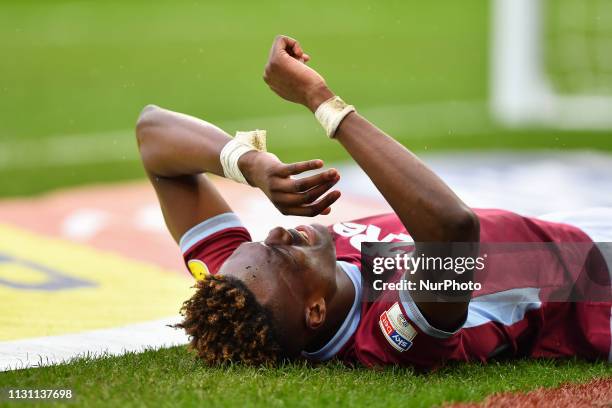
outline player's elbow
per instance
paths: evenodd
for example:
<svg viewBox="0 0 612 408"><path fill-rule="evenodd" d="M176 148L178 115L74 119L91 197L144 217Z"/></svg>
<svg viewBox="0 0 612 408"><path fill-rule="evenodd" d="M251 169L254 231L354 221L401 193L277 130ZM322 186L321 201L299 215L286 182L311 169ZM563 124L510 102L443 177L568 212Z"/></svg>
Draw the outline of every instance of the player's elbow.
<svg viewBox="0 0 612 408"><path fill-rule="evenodd" d="M466 207L460 209L453 212L452 215L448 216L445 221L444 229L447 241L458 242L475 242L479 241L480 235L480 224L478 216L470 209Z"/></svg>
<svg viewBox="0 0 612 408"><path fill-rule="evenodd" d="M142 146L145 142L147 138L146 136L151 128L157 123L159 114L161 110L158 106L150 104L144 107L141 112L136 123L136 127L135 132L139 147L142 148Z"/></svg>
<svg viewBox="0 0 612 408"><path fill-rule="evenodd" d="M135 132L139 151L144 168L149 172L156 173L156 164L160 150L155 139L156 139L156 128L160 123L160 115L163 110L155 105L148 105L144 107L139 116L136 125Z"/></svg>

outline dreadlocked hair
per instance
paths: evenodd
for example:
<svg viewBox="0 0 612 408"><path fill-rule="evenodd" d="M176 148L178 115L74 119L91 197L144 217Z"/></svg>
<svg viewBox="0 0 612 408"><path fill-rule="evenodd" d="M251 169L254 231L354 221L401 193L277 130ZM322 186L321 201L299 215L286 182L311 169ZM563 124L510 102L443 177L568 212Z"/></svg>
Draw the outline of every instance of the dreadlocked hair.
<svg viewBox="0 0 612 408"><path fill-rule="evenodd" d="M207 275L205 280L196 282L196 293L184 303L180 311L185 319L174 327L183 328L190 338L190 348L208 365L219 365L232 362L238 362L250 365L274 365L282 359L282 354L275 331L271 313L260 304L244 283L236 278L216 275Z"/></svg>

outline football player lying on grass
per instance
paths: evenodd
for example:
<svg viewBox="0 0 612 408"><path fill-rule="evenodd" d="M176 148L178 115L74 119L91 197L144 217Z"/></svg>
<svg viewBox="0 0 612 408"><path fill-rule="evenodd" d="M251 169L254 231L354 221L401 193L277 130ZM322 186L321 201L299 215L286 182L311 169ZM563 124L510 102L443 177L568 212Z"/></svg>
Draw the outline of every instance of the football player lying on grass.
<svg viewBox="0 0 612 408"><path fill-rule="evenodd" d="M293 229L273 228L263 242L252 242L248 231L204 174L207 172L245 182L260 189L284 215L314 216L328 213L341 193L332 189L341 177L334 168L299 179L292 176L324 166L320 159L286 164L273 155L232 139L226 132L202 120L153 106L145 107L137 123L137 139L144 166L155 189L170 233L181 247L186 264L197 281L195 295L183 304L184 321L180 324L191 338L191 346L206 364L241 362L248 364L271 364L287 359L305 358L315 362L336 358L346 362L375 366L395 364L431 369L451 360L482 361L501 354L511 356L608 358L610 351L610 302L540 302L533 290L508 289L486 294L489 301L469 304L480 293L467 290L449 299L442 290L434 294L439 301L426 297L422 301L409 291L387 292L381 301L361 301L369 279L361 274L360 252L355 234L374 228L380 229L379 236L416 241L416 250L428 255L463 256L477 253L479 242L593 242L612 230L612 210L599 210L576 215L574 225L524 217L507 211L471 209L415 155L336 97L319 74L306 65L310 58L293 39L281 35L274 41L263 78L272 90L286 100L304 105L315 114L333 140L328 143L340 143L369 177L393 209L392 213L331 226L305 225ZM532 267L529 271L510 270L503 273L534 273L542 269L562 275L566 264L552 253L530 260ZM462 251L427 248L428 243L465 243ZM579 220L597 218L601 229L578 228ZM472 273L463 274L468 281Z"/></svg>

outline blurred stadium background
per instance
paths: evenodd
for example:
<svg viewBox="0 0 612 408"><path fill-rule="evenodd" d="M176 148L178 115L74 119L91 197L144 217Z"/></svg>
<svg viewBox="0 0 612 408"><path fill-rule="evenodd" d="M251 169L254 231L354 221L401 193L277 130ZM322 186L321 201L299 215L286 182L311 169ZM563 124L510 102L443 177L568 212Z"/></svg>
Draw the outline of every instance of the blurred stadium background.
<svg viewBox="0 0 612 408"><path fill-rule="evenodd" d="M333 90L434 167L470 205L503 207L531 214L612 203L612 2L608 0L554 0L326 1L279 2L137 1L0 1L0 9L0 309L13 311L0 316L0 370L14 367L17 354L23 367L36 364L26 357L46 348L67 351L63 356L106 349L112 354L144 344L155 347L185 340L164 327L188 293L189 282L174 244L165 232L152 191L145 183L132 129L142 106L152 103L203 118L229 131L267 128L269 149L286 161L320 158L339 166L343 177L340 187L360 194L343 196L341 212L324 221L384 208L384 204L337 144L328 141L309 111L285 102L268 90L261 77L272 38L280 32L297 38L312 57L311 65L322 73ZM222 375L228 382L211 391L212 401L235 402L233 391L241 388L260 399L263 389L278 395L279 401L389 403L402 386L409 386L416 405L474 399L502 389L521 389L610 374L608 366L567 365L561 368L523 361L518 372L511 365L443 372L431 384L423 378L345 372L332 366L313 374L313 397L296 401L295 387L304 375L301 367L288 368L283 375L237 370L219 373L194 366L181 348L90 364L89 360L38 374L0 374L0 385L54 383L56 378L69 378L91 405L101 395L113 395L119 405L126 383L130 382L140 399L151 377L156 388L148 397L157 403L176 392L176 384L184 380L189 399L201 393L199 380ZM266 225L283 220L259 199L244 200L244 190L227 190L236 211L261 232ZM377 394L355 394L350 384L365 380L386 390L386 399ZM87 379L112 374L116 379L100 392ZM166 367L176 367L176 376L187 369L189 375L165 383ZM338 379L332 394L317 393L335 375ZM75 289L47 291L50 283ZM134 376L134 366L143 367L143 377ZM255 379L252 386L244 382L245 375ZM154 308L146 299L156 299Z"/></svg>
<svg viewBox="0 0 612 408"><path fill-rule="evenodd" d="M611 133L605 126L588 130L589 126L561 129L555 121L539 120L536 110L546 111L545 101L528 104L520 98L532 95L528 89L513 100L531 110L532 118L519 114L513 129L501 125L504 114L512 116L512 103L501 102L502 113L492 108L496 80L518 88L530 80L519 76L531 68L520 68L521 53L541 62L541 73L555 92L566 94L612 95L612 63L609 50L612 33L612 5L607 0L563 0L517 1L543 25L539 36L522 33L528 48L512 44L519 65L514 71L494 76L496 41L495 4L513 2L480 0L424 2L410 1L294 2L104 1L3 1L0 5L0 85L0 168L3 175L0 192L3 196L26 195L70 185L143 177L131 131L140 109L148 102L196 115L232 131L257 127L269 129L271 149L288 161L315 156L335 161L347 158L340 149L327 143L306 109L283 102L268 90L260 78L272 37L281 32L297 37L313 56L312 65L324 74L331 86L383 128L417 152L464 149L612 149ZM511 27L507 13L498 18ZM507 51L503 38L497 42ZM537 2L545 6L538 13ZM610 122L609 110L603 119Z"/></svg>

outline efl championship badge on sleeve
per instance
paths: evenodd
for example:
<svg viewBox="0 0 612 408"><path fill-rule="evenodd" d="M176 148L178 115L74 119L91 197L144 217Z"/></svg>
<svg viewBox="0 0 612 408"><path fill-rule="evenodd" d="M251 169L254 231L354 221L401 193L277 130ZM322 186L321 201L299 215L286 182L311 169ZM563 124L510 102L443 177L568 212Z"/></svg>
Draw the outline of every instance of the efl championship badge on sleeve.
<svg viewBox="0 0 612 408"><path fill-rule="evenodd" d="M392 307L381 314L379 321L379 325L386 339L397 351L402 352L406 351L412 346L414 338L418 333L405 317L402 312L398 303L396 302Z"/></svg>
<svg viewBox="0 0 612 408"><path fill-rule="evenodd" d="M188 267L192 275L196 281L203 281L209 273L208 266L202 261L197 259L193 259L188 261Z"/></svg>

